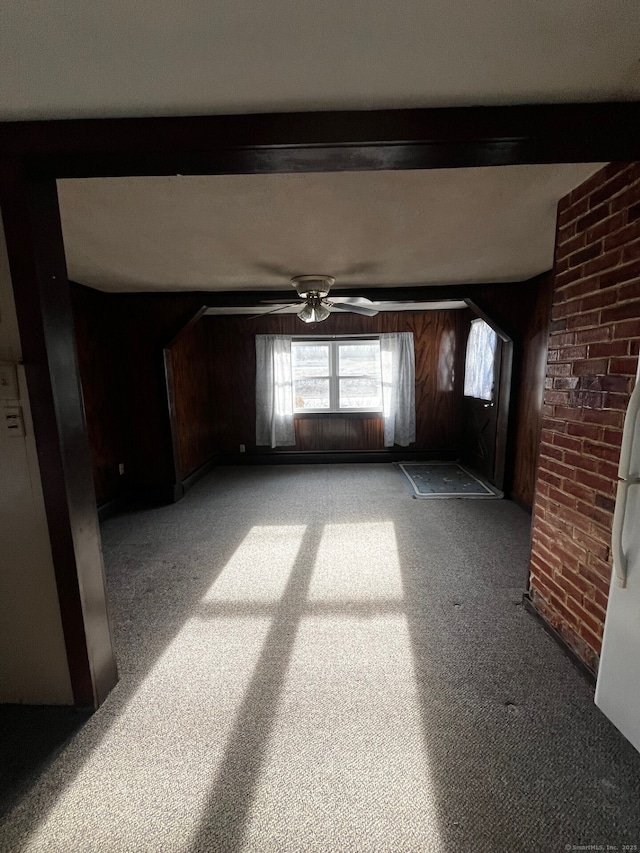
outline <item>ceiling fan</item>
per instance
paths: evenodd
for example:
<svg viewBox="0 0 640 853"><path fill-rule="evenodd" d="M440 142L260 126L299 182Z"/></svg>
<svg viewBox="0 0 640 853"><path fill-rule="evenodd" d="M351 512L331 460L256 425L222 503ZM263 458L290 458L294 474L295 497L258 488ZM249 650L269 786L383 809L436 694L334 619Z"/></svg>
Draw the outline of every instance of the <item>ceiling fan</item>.
<svg viewBox="0 0 640 853"><path fill-rule="evenodd" d="M296 290L299 298L304 301L304 306L296 313L300 320L306 323L316 323L327 319L330 315L330 309L336 309L372 317L376 315L378 311L370 300L364 297L334 297L329 301L328 296L330 289L335 282L335 278L329 275L314 274L310 275L298 275L291 278L291 284ZM270 313L293 306L295 302L286 304ZM267 303L280 302L283 300L263 300Z"/></svg>

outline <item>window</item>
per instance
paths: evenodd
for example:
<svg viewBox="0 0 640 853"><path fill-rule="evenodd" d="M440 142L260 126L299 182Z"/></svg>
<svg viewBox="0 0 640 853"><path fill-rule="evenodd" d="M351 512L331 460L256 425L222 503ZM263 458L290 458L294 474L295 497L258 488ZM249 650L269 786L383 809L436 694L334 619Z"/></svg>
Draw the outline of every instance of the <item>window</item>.
<svg viewBox="0 0 640 853"><path fill-rule="evenodd" d="M497 336L495 332L487 323L480 319L472 320L470 332L467 344L464 387L464 395L478 399L489 401L493 400L494 370L497 340Z"/></svg>
<svg viewBox="0 0 640 853"><path fill-rule="evenodd" d="M292 360L294 412L304 413L382 412L381 356L379 339L360 339L310 340L292 340Z"/></svg>
<svg viewBox="0 0 640 853"><path fill-rule="evenodd" d="M409 332L393 332L357 339L299 338L295 341L288 335L256 335L256 445L292 446L296 443L294 413L380 413L384 424L384 446L390 447L394 445L407 446L416 441L415 390L415 359L413 333Z"/></svg>

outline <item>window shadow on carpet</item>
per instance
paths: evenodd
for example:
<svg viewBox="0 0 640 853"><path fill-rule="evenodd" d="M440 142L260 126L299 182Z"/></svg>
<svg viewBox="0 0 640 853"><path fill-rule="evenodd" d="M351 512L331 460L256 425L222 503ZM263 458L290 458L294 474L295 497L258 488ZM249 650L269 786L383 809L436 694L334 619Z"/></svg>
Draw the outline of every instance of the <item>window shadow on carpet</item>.
<svg viewBox="0 0 640 853"><path fill-rule="evenodd" d="M36 779L56 757L67 742L85 723L92 713L65 707L49 707L6 705L0 707L0 818L9 812Z"/></svg>
<svg viewBox="0 0 640 853"><path fill-rule="evenodd" d="M192 843L192 850L240 851L255 791L261 772L299 624L307 607L307 595L313 572L321 530L310 526L305 531L300 548L284 591L278 602L270 606L259 603L242 603L202 604L199 613L201 618L214 618L225 615L262 615L267 611L271 617L271 624L226 746L223 760L216 774L197 834Z"/></svg>

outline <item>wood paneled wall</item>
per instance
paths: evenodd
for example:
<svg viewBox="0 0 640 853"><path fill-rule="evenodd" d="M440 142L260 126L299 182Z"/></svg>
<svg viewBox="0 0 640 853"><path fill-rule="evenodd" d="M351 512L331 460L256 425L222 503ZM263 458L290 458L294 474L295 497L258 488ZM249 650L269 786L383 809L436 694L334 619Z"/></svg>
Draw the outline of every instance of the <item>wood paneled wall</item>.
<svg viewBox="0 0 640 853"><path fill-rule="evenodd" d="M445 311L381 313L372 318L353 314L333 315L326 322L310 327L304 326L294 314L250 319L243 317L206 317L201 322L209 328L213 346L213 382L218 414L217 442L219 450L236 453L242 443L250 453L255 447L255 334L329 335L370 334L397 331L413 332L416 355L416 442L412 448L453 455L459 450L461 429L462 362L470 318L468 310ZM349 417L337 418L307 417L296 420L296 446L285 450L317 451L326 450L384 450L381 420L377 418Z"/></svg>
<svg viewBox="0 0 640 853"><path fill-rule="evenodd" d="M551 295L550 272L526 281L510 284L485 285L477 304L513 339L513 374L505 469L505 494L531 510L535 485L541 423L541 405L545 379L542 361L546 358L546 339L544 333L548 327Z"/></svg>
<svg viewBox="0 0 640 853"><path fill-rule="evenodd" d="M122 408L122 402L125 389L123 385L122 350L114 333L114 319L112 311L112 298L95 290L71 284L71 297L85 413L97 504L102 504L118 495L122 485L118 466L126 460L126 418Z"/></svg>
<svg viewBox="0 0 640 853"><path fill-rule="evenodd" d="M540 441L550 315L553 292L553 274L549 272L530 283L534 298L528 324L524 325L521 343L521 363L513 408L515 426L511 496L524 506L531 509L533 505Z"/></svg>
<svg viewBox="0 0 640 853"><path fill-rule="evenodd" d="M313 416L305 418L296 418L295 423L296 450L305 451L367 451L384 449L384 437L383 422L380 417L345 417L325 418Z"/></svg>
<svg viewBox="0 0 640 853"><path fill-rule="evenodd" d="M338 314L314 328L305 327L293 314L250 319L246 317L205 317L174 347L175 409L181 425L178 432L179 456L184 477L217 452L237 453L241 442L250 452L255 442L254 412L255 362L254 337L256 333L319 334L352 334L412 330L416 340L418 432L415 448L454 454L459 449L461 430L461 388L466 338L471 311L381 313L375 318ZM72 288L86 413L99 503L115 496L122 484L134 492L167 495L176 481L162 354L163 348L203 303L195 294L102 294L80 286ZM530 506L537 451L537 404L543 379L534 369L541 344L537 328L544 323L544 307L535 308L540 297L540 281L483 287L482 307L514 338L514 381L505 491ZM377 419L308 419L298 421L296 450L369 450L383 448L381 426ZM213 366L209 384L203 379L201 360L210 359ZM125 461L125 478L118 478L117 464Z"/></svg>
<svg viewBox="0 0 640 853"><path fill-rule="evenodd" d="M200 319L179 336L170 350L175 408L175 425L180 468L183 477L187 476L201 466L217 451L216 424L220 400L216 398L213 380L213 366L214 360L213 341L208 323Z"/></svg>
<svg viewBox="0 0 640 853"><path fill-rule="evenodd" d="M128 415L128 442L129 456L127 470L127 480L129 487L138 492L164 490L175 482L175 474L164 370L163 348L200 305L192 296L173 294L127 295L115 296L118 301L127 356L126 368L128 376L129 395L126 404Z"/></svg>
<svg viewBox="0 0 640 853"><path fill-rule="evenodd" d="M168 493L175 479L170 426L167 407L162 349L200 304L197 297L172 294L107 294L72 283L71 293L76 333L76 341L96 493L98 505L107 502L124 490L152 495L157 491L159 500ZM124 477L119 475L118 466L123 461L125 469Z"/></svg>

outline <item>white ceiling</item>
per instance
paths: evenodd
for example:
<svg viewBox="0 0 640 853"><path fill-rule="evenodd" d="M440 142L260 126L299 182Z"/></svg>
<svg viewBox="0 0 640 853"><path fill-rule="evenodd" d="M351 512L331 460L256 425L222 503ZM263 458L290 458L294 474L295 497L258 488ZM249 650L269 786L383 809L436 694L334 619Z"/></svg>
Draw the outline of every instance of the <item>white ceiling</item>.
<svg viewBox="0 0 640 853"><path fill-rule="evenodd" d="M640 3L636 0L465 0L380 0L300 2L289 0L105 0L101 3L5 0L0 5L0 120L15 119L173 115L325 109L359 109L640 99ZM502 169L322 175L277 175L64 182L60 189L69 268L73 279L107 290L160 289L283 288L290 273L334 273L342 286L525 279L551 266L556 201L592 171L590 165Z"/></svg>
<svg viewBox="0 0 640 853"><path fill-rule="evenodd" d="M4 0L0 5L0 119L123 116L295 110L557 102L632 99L640 96L640 3L636 0L465 0L378 0L303 2L288 0L109 0L98 1Z"/></svg>
<svg viewBox="0 0 640 853"><path fill-rule="evenodd" d="M337 277L336 288L354 286L367 287L525 280L552 267L557 201L600 167L596 163L423 171L67 180L59 181L59 198L70 279L105 291L286 289L293 274L325 273Z"/></svg>

